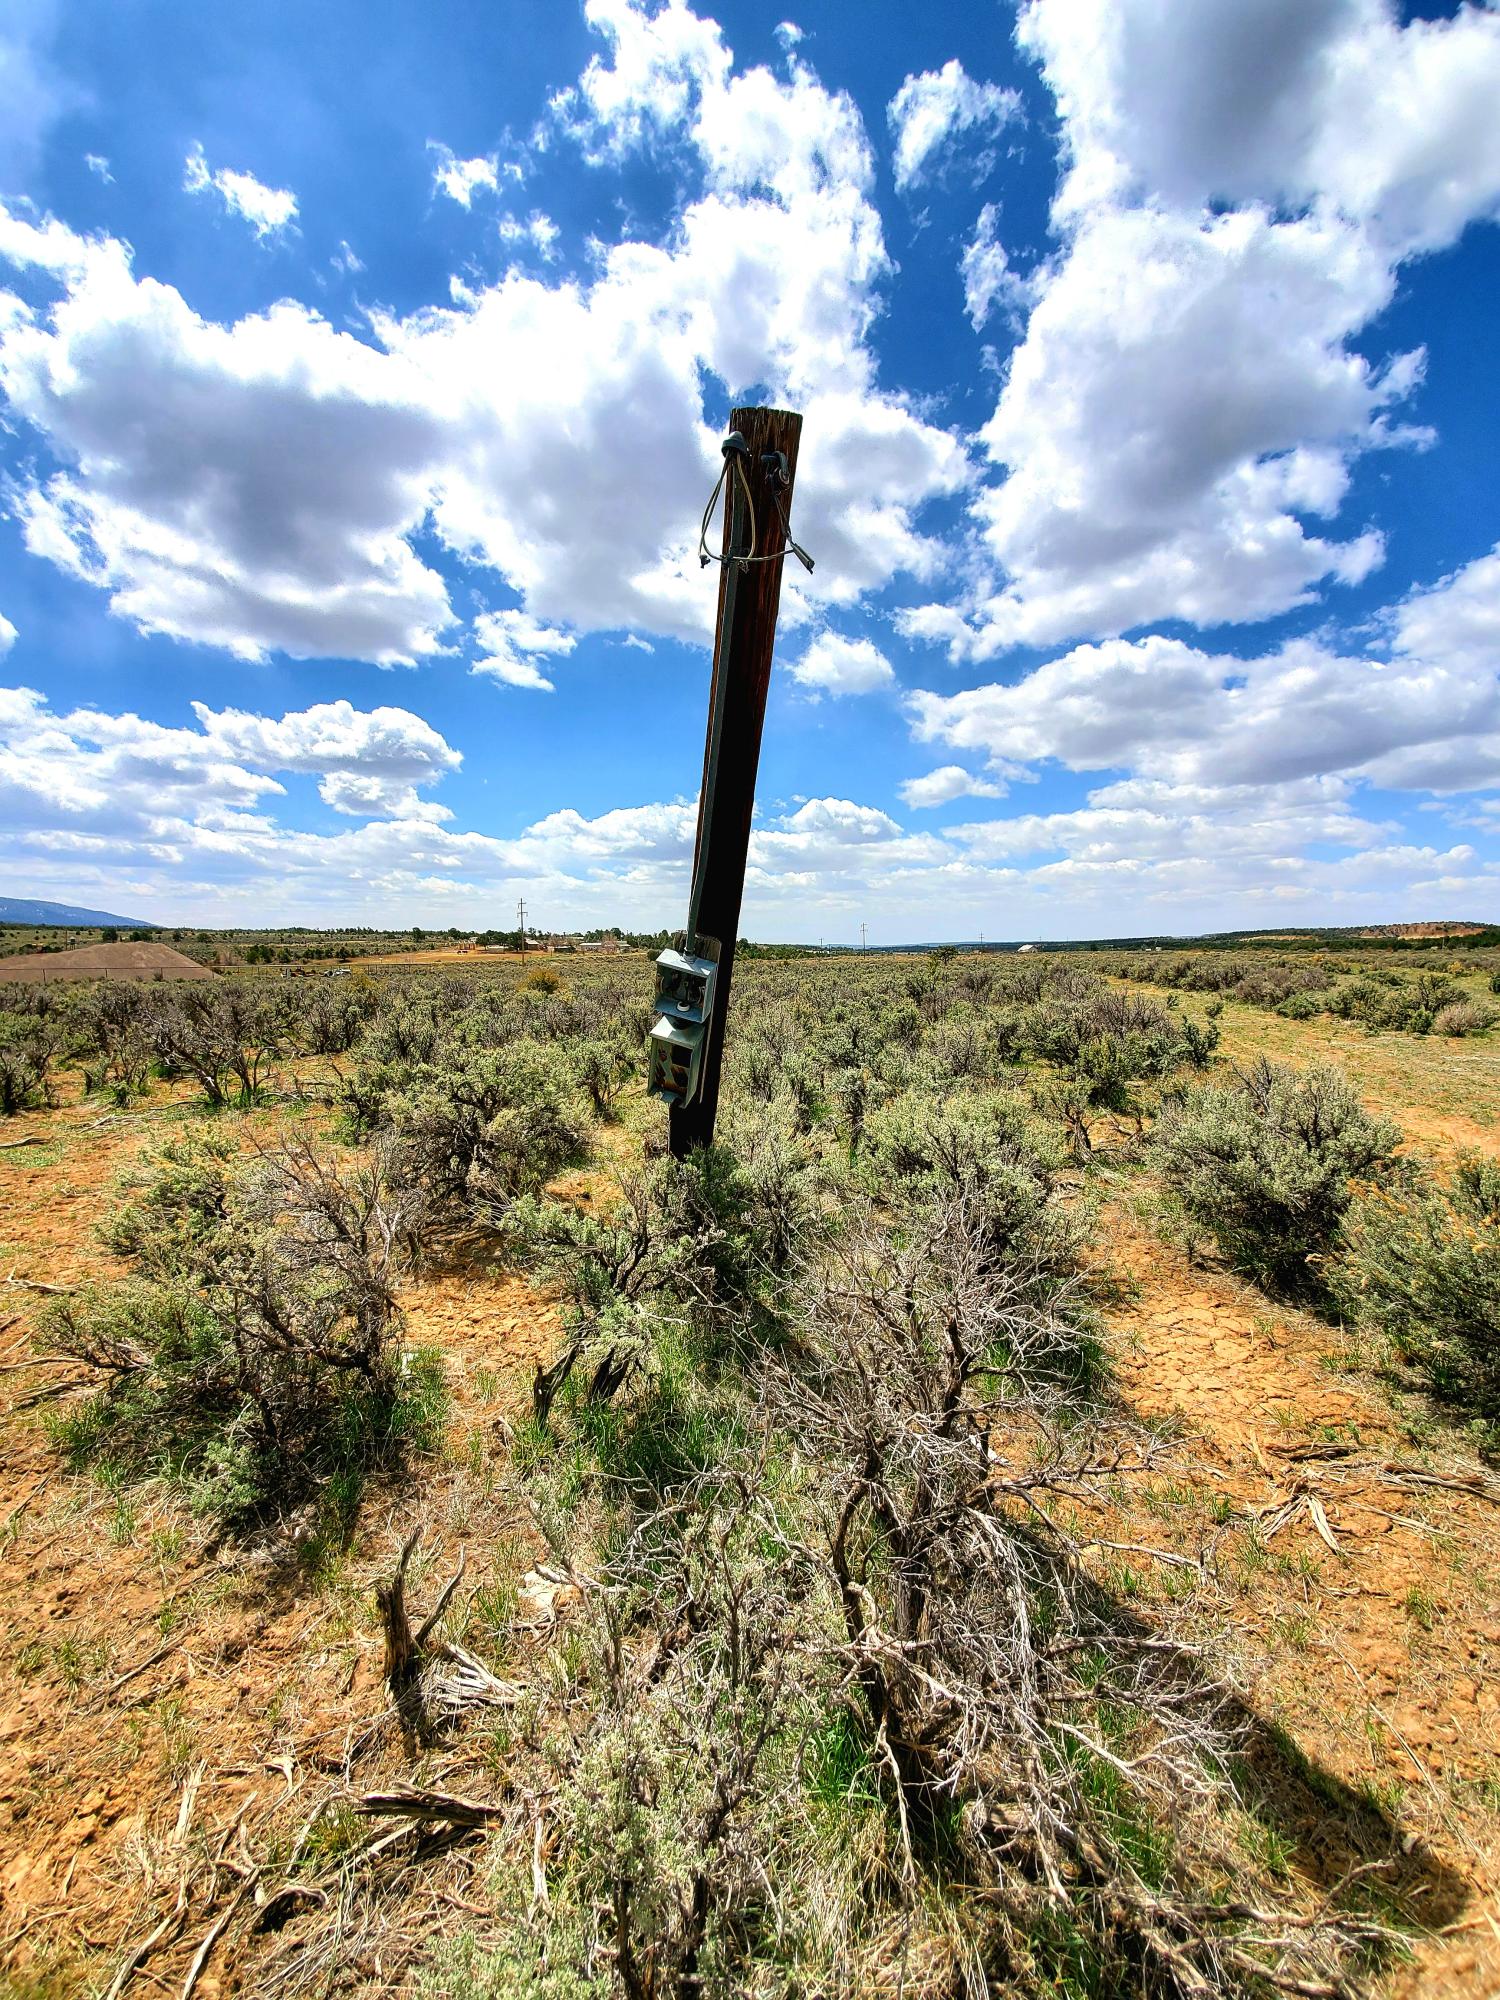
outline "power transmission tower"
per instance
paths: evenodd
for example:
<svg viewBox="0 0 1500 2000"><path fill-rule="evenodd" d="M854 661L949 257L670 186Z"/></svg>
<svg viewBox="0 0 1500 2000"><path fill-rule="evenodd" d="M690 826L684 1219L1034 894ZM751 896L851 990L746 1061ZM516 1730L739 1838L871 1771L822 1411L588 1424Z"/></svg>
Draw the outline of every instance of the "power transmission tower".
<svg viewBox="0 0 1500 2000"><path fill-rule="evenodd" d="M862 920L860 925L861 941L861 953L864 954L866 947L866 923Z"/></svg>
<svg viewBox="0 0 1500 2000"><path fill-rule="evenodd" d="M697 1091L689 1102L671 1104L669 1150L679 1159L713 1139L718 1105L724 1038L752 820L757 769L772 662L784 557L795 552L788 525L802 418L799 414L762 407L742 407L731 412L731 435L725 446L725 519L718 614L686 945L689 953L701 950L701 939L717 942L718 960Z"/></svg>
<svg viewBox="0 0 1500 2000"><path fill-rule="evenodd" d="M518 903L518 924L519 946L520 955L524 957L526 949L526 913L524 899L520 899Z"/></svg>

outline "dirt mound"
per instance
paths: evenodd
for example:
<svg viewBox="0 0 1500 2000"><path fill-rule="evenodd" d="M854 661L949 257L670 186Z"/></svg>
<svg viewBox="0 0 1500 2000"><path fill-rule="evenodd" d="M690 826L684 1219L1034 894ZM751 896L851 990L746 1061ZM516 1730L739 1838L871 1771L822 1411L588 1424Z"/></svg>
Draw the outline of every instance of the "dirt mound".
<svg viewBox="0 0 1500 2000"><path fill-rule="evenodd" d="M99 943L62 952L20 954L0 960L0 981L22 981L30 983L106 977L132 979L207 979L215 976L211 970L165 944L150 942Z"/></svg>

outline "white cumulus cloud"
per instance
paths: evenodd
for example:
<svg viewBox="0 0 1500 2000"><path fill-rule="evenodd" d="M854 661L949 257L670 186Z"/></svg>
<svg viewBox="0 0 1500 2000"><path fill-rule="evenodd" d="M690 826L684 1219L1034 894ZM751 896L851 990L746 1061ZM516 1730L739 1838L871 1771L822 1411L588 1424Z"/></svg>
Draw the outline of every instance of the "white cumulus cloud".
<svg viewBox="0 0 1500 2000"><path fill-rule="evenodd" d="M522 179L522 170L517 162L502 162L498 153L461 159L448 146L435 141L428 141L428 150L433 159L433 188L466 209L471 206L476 194L482 190L493 194L498 192L502 177L515 181Z"/></svg>
<svg viewBox="0 0 1500 2000"><path fill-rule="evenodd" d="M802 687L833 696L869 693L895 685L895 674L886 656L868 639L851 639L827 630L814 637L800 658L789 665L792 678Z"/></svg>
<svg viewBox="0 0 1500 2000"><path fill-rule="evenodd" d="M442 651L455 620L443 579L417 551L422 534L505 580L529 617L551 628L707 639L715 600L692 555L697 521L717 468L721 409L704 412L705 381L762 390L806 413L793 519L819 570L787 579L783 618L805 624L822 603L851 604L903 573L934 578L945 558L919 519L927 501L962 489L973 475L961 440L880 384L868 338L889 264L871 194L873 159L856 106L794 59L785 78L757 68L737 74L719 29L678 3L650 14L625 0L596 0L589 14L607 44L558 115L592 155L614 158L668 122L702 191L685 202L662 243L627 238L598 251L589 277L544 277L513 267L491 285L455 284L450 307L371 316L362 337L291 301L224 325L202 315L174 288L136 273L128 246L0 209L0 256L50 277L56 298L0 315L0 391L52 458L26 477L15 501L31 550L108 593L113 610L141 628L257 656L272 652L409 664ZM540 211L515 225L546 258L553 227ZM650 412L654 449L642 457L635 413Z"/></svg>
<svg viewBox="0 0 1500 2000"><path fill-rule="evenodd" d="M1114 634L1171 617L1198 624L1260 620L1308 601L1330 583L1361 580L1382 555L1381 540L1362 523L1338 524L1355 458L1378 447L1425 442L1399 418L1424 366L1420 351L1369 358L1357 343L1393 299L1401 259L1451 242L1468 223L1495 216L1500 188L1500 13L1464 5L1449 20L1400 22L1389 0L1213 0L1179 9L1151 0L1029 0L1018 30L1058 102L1065 174L1053 212L1059 251L1029 282L1030 312L983 439L996 476L974 503L980 550L990 567L961 604L920 606L906 623L911 636L942 638L956 657L986 658L1011 647ZM968 308L977 325L1017 293L993 217L978 228L963 260Z"/></svg>
<svg viewBox="0 0 1500 2000"><path fill-rule="evenodd" d="M542 691L553 691L554 683L543 675L537 663L538 656L567 655L575 649L576 636L544 625L521 610L515 609L483 614L475 620L474 631L480 654L471 671L518 687Z"/></svg>
<svg viewBox="0 0 1500 2000"><path fill-rule="evenodd" d="M939 767L924 775L904 781L899 787L904 803L915 809L932 808L965 796L998 797L1006 795L1006 784L973 773L959 765L950 764Z"/></svg>
<svg viewBox="0 0 1500 2000"><path fill-rule="evenodd" d="M1212 654L1163 635L1080 645L1012 683L984 685L948 696L921 690L908 697L917 740L1034 764L1054 761L1078 772L1119 769L1175 786L1277 785L1339 773L1396 789L1458 792L1500 783L1500 678L1495 669L1494 635L1500 630L1500 554L1492 554L1396 607L1388 621L1394 636L1388 656L1349 656L1313 639L1294 639L1259 657Z"/></svg>
<svg viewBox="0 0 1500 2000"><path fill-rule="evenodd" d="M999 235L997 205L987 204L981 211L973 235L964 248L960 269L964 284L966 312L976 331L984 328L998 307L1017 332L1034 297L1036 286L1011 264L1007 250Z"/></svg>

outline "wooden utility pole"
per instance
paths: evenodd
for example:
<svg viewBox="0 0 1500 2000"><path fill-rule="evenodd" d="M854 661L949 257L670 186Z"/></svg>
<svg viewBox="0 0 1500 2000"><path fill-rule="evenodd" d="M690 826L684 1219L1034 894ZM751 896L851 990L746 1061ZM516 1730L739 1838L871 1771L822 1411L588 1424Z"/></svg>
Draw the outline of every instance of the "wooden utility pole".
<svg viewBox="0 0 1500 2000"><path fill-rule="evenodd" d="M689 930L719 943L718 966L699 1089L691 1102L670 1109L669 1144L675 1158L712 1142L717 1114L724 1040L782 578L783 560L752 560L746 567L727 559L721 570L717 629L695 853ZM749 489L749 507L733 464L727 477L723 553L729 559L750 549L752 513L755 556L762 557L782 549L791 504L802 416L759 406L733 410L730 430L741 435L746 448L740 460Z"/></svg>

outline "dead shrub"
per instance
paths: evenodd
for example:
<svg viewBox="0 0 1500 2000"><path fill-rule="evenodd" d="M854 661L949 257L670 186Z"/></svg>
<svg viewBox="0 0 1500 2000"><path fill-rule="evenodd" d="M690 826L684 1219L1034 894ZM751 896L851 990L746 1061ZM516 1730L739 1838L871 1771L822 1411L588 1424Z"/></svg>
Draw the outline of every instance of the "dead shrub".
<svg viewBox="0 0 1500 2000"><path fill-rule="evenodd" d="M1438 1009L1432 1020L1432 1031L1453 1038L1460 1038L1485 1031L1493 1024L1496 1017L1494 1011L1478 1002L1466 999L1449 1002Z"/></svg>

